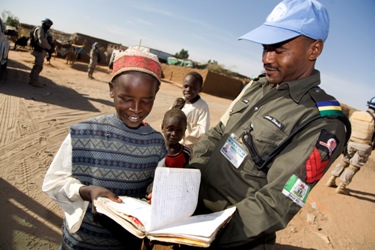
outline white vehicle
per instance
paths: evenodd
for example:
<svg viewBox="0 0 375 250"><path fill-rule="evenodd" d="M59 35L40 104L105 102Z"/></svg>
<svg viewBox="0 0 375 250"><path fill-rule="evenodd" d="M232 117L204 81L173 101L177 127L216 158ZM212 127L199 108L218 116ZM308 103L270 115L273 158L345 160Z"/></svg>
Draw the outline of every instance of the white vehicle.
<svg viewBox="0 0 375 250"><path fill-rule="evenodd" d="M8 56L10 45L9 39L8 38L6 34L5 27L4 23L2 21L0 17L0 67L0 72L2 75L2 71L6 69L7 67L8 60Z"/></svg>

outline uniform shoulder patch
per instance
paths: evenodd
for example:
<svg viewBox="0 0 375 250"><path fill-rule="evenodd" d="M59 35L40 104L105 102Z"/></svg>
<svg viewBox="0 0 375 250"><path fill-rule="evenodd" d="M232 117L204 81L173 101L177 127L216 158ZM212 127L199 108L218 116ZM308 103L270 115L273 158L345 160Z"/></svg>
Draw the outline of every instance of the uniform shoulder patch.
<svg viewBox="0 0 375 250"><path fill-rule="evenodd" d="M322 130L318 140L315 146L313 151L310 155L305 164L306 172L306 183L312 183L321 179L325 171L325 169L329 162L332 154L338 145L338 141L335 135L332 134L325 130Z"/></svg>
<svg viewBox="0 0 375 250"><path fill-rule="evenodd" d="M323 129L324 130L322 130L317 143L316 146L317 149L323 152L325 152L326 157L323 158L325 159L323 160L330 159L330 157L336 148L339 142L335 135Z"/></svg>

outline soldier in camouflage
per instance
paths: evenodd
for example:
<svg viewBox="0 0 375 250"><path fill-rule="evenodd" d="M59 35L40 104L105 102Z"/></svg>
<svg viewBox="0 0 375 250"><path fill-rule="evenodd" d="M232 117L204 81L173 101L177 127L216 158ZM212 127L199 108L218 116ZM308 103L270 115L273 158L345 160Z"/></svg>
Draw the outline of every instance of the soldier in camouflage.
<svg viewBox="0 0 375 250"><path fill-rule="evenodd" d="M375 108L375 96L368 102L368 109L365 111L354 111L350 118L352 129L352 133L348 145L341 162L337 164L331 173L331 176L327 183L327 187L337 187L336 192L339 194L350 194L350 193L346 186L350 184L355 174L359 171L361 167L365 165L374 149L375 143L375 135L374 137L375 129L375 124L374 122L375 118L374 114ZM335 180L339 177L341 183L337 186Z"/></svg>

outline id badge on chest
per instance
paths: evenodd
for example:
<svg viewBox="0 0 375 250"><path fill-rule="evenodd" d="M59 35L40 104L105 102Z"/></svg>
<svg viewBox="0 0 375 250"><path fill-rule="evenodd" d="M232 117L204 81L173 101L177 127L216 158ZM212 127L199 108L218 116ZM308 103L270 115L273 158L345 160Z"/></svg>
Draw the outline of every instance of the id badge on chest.
<svg viewBox="0 0 375 250"><path fill-rule="evenodd" d="M235 134L231 134L223 146L220 151L232 164L235 168L239 168L239 167L242 163L247 155L246 151L242 148L242 144L243 143L239 142L238 138Z"/></svg>

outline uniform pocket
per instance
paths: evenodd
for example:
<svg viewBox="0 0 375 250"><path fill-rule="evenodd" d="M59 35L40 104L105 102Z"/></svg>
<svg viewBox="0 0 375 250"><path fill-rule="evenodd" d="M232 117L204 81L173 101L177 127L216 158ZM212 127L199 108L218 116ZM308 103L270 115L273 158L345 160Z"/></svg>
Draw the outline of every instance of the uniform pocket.
<svg viewBox="0 0 375 250"><path fill-rule="evenodd" d="M252 134L254 146L258 153L263 159L267 156L281 143L288 137L280 128L270 121L266 119L256 119L252 124L252 130L253 128Z"/></svg>

